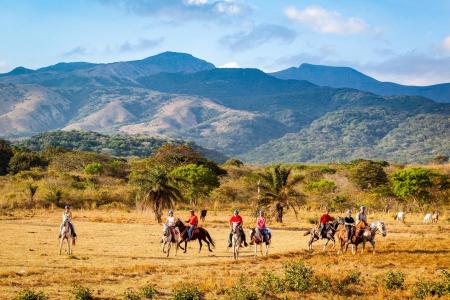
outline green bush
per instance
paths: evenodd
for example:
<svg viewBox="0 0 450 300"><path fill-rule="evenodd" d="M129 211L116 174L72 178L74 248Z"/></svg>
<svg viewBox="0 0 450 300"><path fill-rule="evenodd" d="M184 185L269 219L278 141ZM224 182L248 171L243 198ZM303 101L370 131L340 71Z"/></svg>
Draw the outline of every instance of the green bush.
<svg viewBox="0 0 450 300"><path fill-rule="evenodd" d="M284 291L285 289L285 285L283 280L271 272L266 272L268 273L263 274L263 276L257 280L257 286L260 294L264 296L271 295L276 295L276 294Z"/></svg>
<svg viewBox="0 0 450 300"><path fill-rule="evenodd" d="M15 174L20 173L18 172L29 170L34 167L45 167L48 165L48 161L42 157L42 156L35 152L18 151L14 155L9 162L8 169L10 173Z"/></svg>
<svg viewBox="0 0 450 300"><path fill-rule="evenodd" d="M19 292L18 292L14 299L17 300L47 300L48 298L42 291L38 292L28 289L26 289Z"/></svg>
<svg viewBox="0 0 450 300"><path fill-rule="evenodd" d="M156 297L157 293L157 291L154 285L149 283L148 283L140 289L140 291L142 295L145 299L153 299Z"/></svg>
<svg viewBox="0 0 450 300"><path fill-rule="evenodd" d="M76 300L92 300L93 298L91 290L89 288L76 284L71 291L74 296Z"/></svg>
<svg viewBox="0 0 450 300"><path fill-rule="evenodd" d="M234 286L226 290L227 295L230 300L257 300L258 296L256 292L252 289L240 283L239 283Z"/></svg>
<svg viewBox="0 0 450 300"><path fill-rule="evenodd" d="M336 170L327 166L324 166L320 168L319 171L320 173L325 174L335 174L336 172Z"/></svg>
<svg viewBox="0 0 450 300"><path fill-rule="evenodd" d="M329 278L325 277L314 277L313 284L311 288L312 290L313 288L315 292L322 293L326 293L330 292L333 288L333 286L332 282Z"/></svg>
<svg viewBox="0 0 450 300"><path fill-rule="evenodd" d="M285 265L285 278L286 284L289 289L293 291L304 292L308 290L312 286L313 274L313 270L302 263L304 262L293 262Z"/></svg>
<svg viewBox="0 0 450 300"><path fill-rule="evenodd" d="M127 300L140 300L141 298L139 294L132 289L130 288L128 288L124 293L124 299Z"/></svg>
<svg viewBox="0 0 450 300"><path fill-rule="evenodd" d="M324 179L320 180L315 182L313 182L306 184L305 189L307 191L319 193L330 193L335 191L336 187L335 182Z"/></svg>
<svg viewBox="0 0 450 300"><path fill-rule="evenodd" d="M172 299L175 300L199 300L203 298L203 292L199 290L199 288L195 286L189 285L184 285L174 290Z"/></svg>
<svg viewBox="0 0 450 300"><path fill-rule="evenodd" d="M96 162L92 162L94 163L89 163L89 164L85 166L84 171L86 174L91 175L99 175L103 173L103 164Z"/></svg>
<svg viewBox="0 0 450 300"><path fill-rule="evenodd" d="M450 295L450 272L447 270L442 270L441 272L442 280L437 282L427 281L422 280L416 283L413 287L413 293L415 297L421 299L425 298L429 296L436 297L440 297Z"/></svg>
<svg viewBox="0 0 450 300"><path fill-rule="evenodd" d="M352 270L343 280L343 282L346 284L359 284L361 280L361 272Z"/></svg>
<svg viewBox="0 0 450 300"><path fill-rule="evenodd" d="M402 289L404 288L404 284L405 278L404 274L402 272L390 271L386 273L384 281L384 284L386 288L391 290Z"/></svg>
<svg viewBox="0 0 450 300"><path fill-rule="evenodd" d="M381 164L373 161L367 160L363 160L356 163L350 170L350 178L360 189L366 190L374 188L388 183L388 178Z"/></svg>

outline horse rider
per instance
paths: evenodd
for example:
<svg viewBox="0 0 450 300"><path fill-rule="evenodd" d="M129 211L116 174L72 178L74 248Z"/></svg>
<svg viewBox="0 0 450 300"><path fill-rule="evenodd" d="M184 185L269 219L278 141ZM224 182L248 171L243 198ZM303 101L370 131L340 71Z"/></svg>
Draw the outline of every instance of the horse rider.
<svg viewBox="0 0 450 300"><path fill-rule="evenodd" d="M327 223L332 221L335 219L329 215L329 212L327 208L325 208L324 213L321 217L320 220L320 226L319 230L320 238L323 239L323 236Z"/></svg>
<svg viewBox="0 0 450 300"><path fill-rule="evenodd" d="M356 215L356 226L355 233L352 240L353 240L354 243L356 240L367 226L368 226L367 220L367 216L366 207L361 205L360 210Z"/></svg>
<svg viewBox="0 0 450 300"><path fill-rule="evenodd" d="M58 239L59 238L61 238L61 234L64 224L65 221L67 221L71 230L73 236L75 239L77 235L76 235L74 226L72 222L72 213L71 208L69 205L65 205L62 217L62 222L60 226L59 235Z"/></svg>
<svg viewBox="0 0 450 300"><path fill-rule="evenodd" d="M194 210L190 210L190 216L188 221L186 222L189 224L188 233L188 239L185 241L189 241L192 239L192 235L194 230L198 225L198 218L195 214L195 212Z"/></svg>
<svg viewBox="0 0 450 300"><path fill-rule="evenodd" d="M239 214L239 210L237 209L235 209L232 216L229 221L231 231L229 235L228 243L228 247L232 247L232 238L233 232L232 234L233 223L238 223L240 234L241 232L241 236L244 242L244 246L247 247L248 245L246 241L246 238L245 233L243 229L243 219Z"/></svg>
<svg viewBox="0 0 450 300"><path fill-rule="evenodd" d="M347 214L345 218L344 216L344 224L347 235L347 240L350 241L351 241L353 230L354 225L355 227L355 221L351 215L351 210L347 210L346 214Z"/></svg>
<svg viewBox="0 0 450 300"><path fill-rule="evenodd" d="M269 243L270 237L270 231L266 226L266 220L264 216L264 212L265 211L261 210L259 211L259 215L257 219L256 225L263 237L263 241L264 241L267 243ZM251 243L252 245L252 242Z"/></svg>
<svg viewBox="0 0 450 300"><path fill-rule="evenodd" d="M169 210L168 213L168 217L167 215L165 226L167 226L168 230L172 231L171 232L172 236L177 235L179 235L179 231L177 227L175 226L176 220L174 216L174 214L173 210Z"/></svg>

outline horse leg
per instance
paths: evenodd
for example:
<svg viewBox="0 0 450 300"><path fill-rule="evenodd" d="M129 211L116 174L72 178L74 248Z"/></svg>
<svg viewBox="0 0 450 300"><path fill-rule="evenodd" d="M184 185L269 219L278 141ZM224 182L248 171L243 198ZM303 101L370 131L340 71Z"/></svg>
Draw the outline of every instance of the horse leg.
<svg viewBox="0 0 450 300"><path fill-rule="evenodd" d="M375 254L375 242L376 241L372 240L370 242L372 246L372 253Z"/></svg>
<svg viewBox="0 0 450 300"><path fill-rule="evenodd" d="M178 242L177 247L178 249L178 247L182 249L182 250L186 250L181 246L181 243L184 241L182 240Z"/></svg>
<svg viewBox="0 0 450 300"><path fill-rule="evenodd" d="M167 257L169 257L170 250L171 248L171 241L169 241L167 249Z"/></svg>
<svg viewBox="0 0 450 300"><path fill-rule="evenodd" d="M254 248L254 257L258 256L257 255L257 244L255 241Z"/></svg>
<svg viewBox="0 0 450 300"><path fill-rule="evenodd" d="M201 238L198 239L199 243L199 254L201 252L202 246Z"/></svg>
<svg viewBox="0 0 450 300"><path fill-rule="evenodd" d="M325 245L323 247L323 251L327 250L326 249L326 247L329 241L330 241L328 238L327 241Z"/></svg>
<svg viewBox="0 0 450 300"><path fill-rule="evenodd" d="M175 251L176 251L175 256L177 256L178 248L179 239L177 237L176 242L176 246L177 244Z"/></svg>
<svg viewBox="0 0 450 300"><path fill-rule="evenodd" d="M61 256L63 244L64 238L65 237L61 236L60 243L60 248L59 253Z"/></svg>
<svg viewBox="0 0 450 300"><path fill-rule="evenodd" d="M269 247L270 245L269 244L265 244L265 248L266 246L265 251L265 256L269 255L268 254Z"/></svg>
<svg viewBox="0 0 450 300"><path fill-rule="evenodd" d="M184 241L185 243L184 253L188 252L187 251L187 241L186 240Z"/></svg>
<svg viewBox="0 0 450 300"><path fill-rule="evenodd" d="M266 243L262 242L260 245L260 250L262 256L263 254L263 245Z"/></svg>
<svg viewBox="0 0 450 300"><path fill-rule="evenodd" d="M70 237L71 238L67 238L68 248L68 254L71 255L72 254L71 251L71 246L72 238Z"/></svg>

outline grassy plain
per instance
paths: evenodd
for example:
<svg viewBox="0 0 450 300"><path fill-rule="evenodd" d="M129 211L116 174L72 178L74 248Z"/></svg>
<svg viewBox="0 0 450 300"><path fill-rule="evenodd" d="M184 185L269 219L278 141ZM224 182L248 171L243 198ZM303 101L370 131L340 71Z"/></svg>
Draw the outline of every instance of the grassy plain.
<svg viewBox="0 0 450 300"><path fill-rule="evenodd" d="M126 288L138 288L149 282L154 283L160 293L159 298L170 298L173 288L184 282L197 284L206 294L206 299L218 299L226 297L225 290L234 285L243 273L250 282L267 270L281 275L285 263L294 260L301 260L317 274L339 279L353 270L361 271L362 284L351 297L400 299L411 297L410 286L420 279L436 279L439 269L450 269L450 226L447 211L436 225L423 225L421 216L414 214L407 215L405 224L396 223L390 215L380 213L369 216L370 220L385 220L388 232L386 237L377 236L377 252L353 255L349 252L339 257L332 248L325 252L321 250L324 241L316 242L313 252L306 250L308 237L302 234L312 226L307 220L312 217L318 217L320 212L300 212L298 221L290 211L286 216L285 225L272 224L273 240L268 257L253 257L252 249L245 247L238 262L233 261L231 252L226 249L228 211L209 212L205 222L201 225L209 230L216 243L214 251L210 254L205 247L199 255L197 241L189 245L187 255L180 252L167 258L161 253L159 240L161 229L160 225L154 223L151 213L115 210L74 210L74 221L79 237L72 257L58 254L58 230L61 214L60 210L20 210L2 211L0 218L0 299L11 299L20 290L27 288L44 291L52 299L73 299L70 291L74 283L79 283L90 288L97 299L123 299ZM401 271L406 275L406 289L393 292L385 289L382 282L385 273L392 270ZM290 299L310 298L316 299L345 297L330 293L314 294L287 293ZM253 219L244 211L245 228L249 227ZM189 213L181 210L177 215L184 220Z"/></svg>

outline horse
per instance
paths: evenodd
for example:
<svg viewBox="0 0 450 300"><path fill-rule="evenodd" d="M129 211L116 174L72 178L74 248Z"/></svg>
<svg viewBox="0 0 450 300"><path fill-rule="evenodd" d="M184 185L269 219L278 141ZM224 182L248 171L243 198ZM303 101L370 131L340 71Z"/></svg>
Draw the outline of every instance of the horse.
<svg viewBox="0 0 450 300"><path fill-rule="evenodd" d="M348 237L347 230L346 230L344 222L339 222L339 225L337 231L337 237L340 247L340 248L337 253L338 254L342 254L345 252L343 251L347 249L349 243L351 243L351 240L348 240ZM352 230L354 231L354 227Z"/></svg>
<svg viewBox="0 0 450 300"><path fill-rule="evenodd" d="M397 213L394 217L394 220L401 221L403 224L405 221L405 217L406 213L402 211L398 212Z"/></svg>
<svg viewBox="0 0 450 300"><path fill-rule="evenodd" d="M356 255L357 251L358 245L362 243L363 244L362 253L364 253L365 248L365 244L366 242L370 242L372 246L372 252L374 255L375 251L375 240L376 234L377 232L381 232L381 233L384 238L387 234L385 223L381 221L378 221L373 223L365 230L361 236L357 237L353 247L352 248L352 253ZM348 248L348 243L347 246Z"/></svg>
<svg viewBox="0 0 450 300"><path fill-rule="evenodd" d="M430 213L428 213L424 216L423 223L426 224L427 224L432 222L432 216L434 216Z"/></svg>
<svg viewBox="0 0 450 300"><path fill-rule="evenodd" d="M333 242L333 249L335 246L335 241L334 236L336 231L339 224L339 220L335 220L331 222L326 224L324 230L326 234L325 237L327 241L323 248L324 252L330 240ZM318 226L314 226L311 230L303 234L305 236L309 234L311 235L311 237L308 243L308 250L312 250L312 243L320 239L320 229Z"/></svg>
<svg viewBox="0 0 450 300"><path fill-rule="evenodd" d="M256 258L257 254L257 246L260 245L261 256L262 254L263 256L263 243L265 246L265 250L264 255L267 256L270 243L271 243L271 233L268 233L268 240L264 241L264 237L260 230L257 227L251 230L250 231L250 240L251 240L250 244L254 244L254 255Z"/></svg>
<svg viewBox="0 0 450 300"><path fill-rule="evenodd" d="M437 211L435 211L431 217L431 222L435 224L438 222L439 216L439 212Z"/></svg>
<svg viewBox="0 0 450 300"><path fill-rule="evenodd" d="M239 253L239 249L241 245L242 241L241 226L239 222L233 222L232 225L232 237L231 242L232 240L233 257L236 261L238 259Z"/></svg>
<svg viewBox="0 0 450 300"><path fill-rule="evenodd" d="M61 256L63 244L64 240L67 240L68 248L68 254L71 255L72 253L72 246L75 245L75 239L73 234L72 229L68 220L64 220L62 228L60 235L60 249L59 253Z"/></svg>
<svg viewBox="0 0 450 300"><path fill-rule="evenodd" d="M212 252L210 245L212 245L212 247L215 247L215 244L207 230L201 227L196 227L193 231L191 240L198 240L199 242L199 253L201 252L202 246L202 241L203 241L207 244L208 248L209 251ZM175 225L179 230L181 238L182 239L178 242L177 247L180 247L186 254L187 250L188 228L180 219L177 219ZM180 244L184 242L184 249Z"/></svg>
<svg viewBox="0 0 450 300"><path fill-rule="evenodd" d="M161 238L162 248L162 252L166 254L166 250L165 248L167 244L167 257L169 257L170 250L172 245L170 244L175 243L177 246L179 242L179 233L178 235L175 231L174 235L170 227L166 224L164 224L163 230L163 234ZM176 247L175 251L176 251L175 255L177 255L178 247Z"/></svg>
<svg viewBox="0 0 450 300"><path fill-rule="evenodd" d="M204 222L207 214L207 210L205 209L203 210L201 210L200 219L200 220Z"/></svg>

